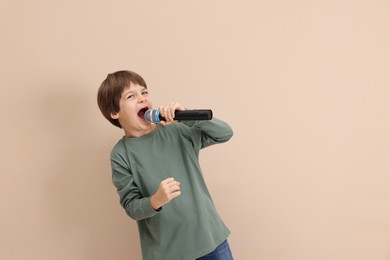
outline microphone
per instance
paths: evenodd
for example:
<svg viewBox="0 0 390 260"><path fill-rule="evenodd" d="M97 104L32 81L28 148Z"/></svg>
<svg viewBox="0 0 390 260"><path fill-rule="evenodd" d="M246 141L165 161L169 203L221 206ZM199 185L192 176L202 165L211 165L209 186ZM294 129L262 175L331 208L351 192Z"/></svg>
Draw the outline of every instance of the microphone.
<svg viewBox="0 0 390 260"><path fill-rule="evenodd" d="M176 110L174 120L187 120L185 121L192 120L211 120L213 116L212 110L208 109L204 109L200 110ZM160 111L155 109L149 109L151 110L147 110L144 114L144 119L149 122L152 123L158 123L163 120L165 120L165 118L160 115Z"/></svg>

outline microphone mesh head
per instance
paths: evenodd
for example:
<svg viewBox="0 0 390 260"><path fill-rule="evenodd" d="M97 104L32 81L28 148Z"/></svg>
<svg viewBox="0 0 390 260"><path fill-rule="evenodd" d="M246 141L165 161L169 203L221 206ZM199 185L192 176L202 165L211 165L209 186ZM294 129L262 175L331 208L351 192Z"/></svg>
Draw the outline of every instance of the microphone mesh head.
<svg viewBox="0 0 390 260"><path fill-rule="evenodd" d="M160 122L159 115L159 110L155 110L151 109L149 110L147 110L144 115L144 119L149 122L152 123L156 123Z"/></svg>

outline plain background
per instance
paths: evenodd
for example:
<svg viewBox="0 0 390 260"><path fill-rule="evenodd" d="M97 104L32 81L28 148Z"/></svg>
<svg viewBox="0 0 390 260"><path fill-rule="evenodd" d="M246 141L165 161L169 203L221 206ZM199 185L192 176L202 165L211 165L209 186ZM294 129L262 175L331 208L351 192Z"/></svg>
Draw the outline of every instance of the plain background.
<svg viewBox="0 0 390 260"><path fill-rule="evenodd" d="M390 2L386 0L254 1L165 1L83 1L77 0L59 1L41 0L33 1L1 0L0 5L1 46L0 55L1 90L0 239L0 259L53 259L60 260L141 259L136 223L128 218L119 204L116 191L111 182L109 156L112 147L122 135L122 131L109 124L99 112L96 102L97 89L108 73L123 69L134 70L145 78L156 106L172 101L178 101L189 108L212 108L215 116L227 121L236 133L230 142L205 149L201 154L202 167L217 208L232 232L230 243L237 260L390 260L390 47Z"/></svg>

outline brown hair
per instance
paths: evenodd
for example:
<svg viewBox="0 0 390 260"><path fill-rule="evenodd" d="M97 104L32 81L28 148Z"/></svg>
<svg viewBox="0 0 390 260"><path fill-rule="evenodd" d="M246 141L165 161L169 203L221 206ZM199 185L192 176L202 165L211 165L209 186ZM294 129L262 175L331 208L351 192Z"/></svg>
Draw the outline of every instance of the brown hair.
<svg viewBox="0 0 390 260"><path fill-rule="evenodd" d="M118 71L111 74L108 74L107 78L103 81L98 91L97 100L98 106L104 117L114 125L122 129L118 119L113 119L110 115L119 112L120 108L119 104L122 92L126 88L130 86L130 83L137 84L146 88L147 88L146 84L144 80L141 76L134 72L130 71Z"/></svg>

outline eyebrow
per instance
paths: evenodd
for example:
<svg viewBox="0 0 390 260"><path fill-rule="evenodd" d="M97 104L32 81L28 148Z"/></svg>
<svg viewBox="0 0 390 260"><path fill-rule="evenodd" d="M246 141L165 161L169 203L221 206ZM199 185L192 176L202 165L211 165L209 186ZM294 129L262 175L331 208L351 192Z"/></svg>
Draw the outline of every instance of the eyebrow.
<svg viewBox="0 0 390 260"><path fill-rule="evenodd" d="M130 88L130 89L126 91L123 93L123 97L124 97L129 94L131 93L135 93L138 92L134 90ZM148 89L147 88L143 86L141 86L141 91Z"/></svg>

